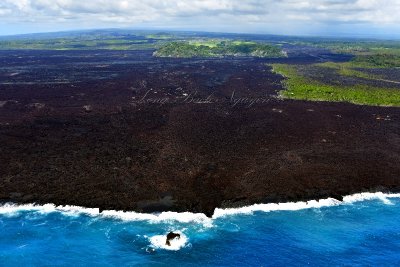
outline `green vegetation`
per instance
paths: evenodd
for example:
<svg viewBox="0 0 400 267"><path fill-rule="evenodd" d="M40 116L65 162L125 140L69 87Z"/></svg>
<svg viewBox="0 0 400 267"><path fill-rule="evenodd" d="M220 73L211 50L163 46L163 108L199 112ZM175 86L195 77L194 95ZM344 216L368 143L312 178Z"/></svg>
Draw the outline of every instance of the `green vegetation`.
<svg viewBox="0 0 400 267"><path fill-rule="evenodd" d="M189 41L189 44L198 47L205 46L209 48L217 48L218 46L221 42L216 40L204 40L200 41L196 40L197 41Z"/></svg>
<svg viewBox="0 0 400 267"><path fill-rule="evenodd" d="M351 62L351 63L353 67L364 68L393 68L400 67L400 53L398 54L396 53L400 51L391 51L391 53L386 52L384 53L379 53L368 55L357 55Z"/></svg>
<svg viewBox="0 0 400 267"><path fill-rule="evenodd" d="M344 68L348 69L353 68L351 69L360 68L368 69L375 68L395 68L400 67L400 55L390 54L385 54L375 53L377 54L360 55L356 55L351 61L343 63L337 64L329 62L330 63L325 63L324 62L325 66L330 66L339 65Z"/></svg>
<svg viewBox="0 0 400 267"><path fill-rule="evenodd" d="M285 55L283 51L279 47L271 45L252 42L221 40L209 40L205 41L197 41L175 42L168 43L162 46L155 52L155 56L164 57L189 58L192 57L213 57L236 56L247 56L268 58L277 57L284 57Z"/></svg>
<svg viewBox="0 0 400 267"><path fill-rule="evenodd" d="M79 32L52 34L44 34L21 36L0 39L0 50L15 49L42 50L91 50L95 49L116 50L131 50L155 48L159 43L166 42L162 40L162 35L159 40L148 38L144 34L128 32L98 31L94 31L92 32Z"/></svg>
<svg viewBox="0 0 400 267"><path fill-rule="evenodd" d="M66 38L58 38L56 39L34 40L12 40L0 41L0 49L4 50L9 49L20 49L43 50L83 50L96 49L119 50L127 50L142 49L150 47L147 40L137 40L115 39L90 39L72 38L74 39Z"/></svg>
<svg viewBox="0 0 400 267"><path fill-rule="evenodd" d="M372 53L374 54L379 53L388 54L399 53L400 49L400 41L367 40L369 39L338 39L324 38L326 39L318 38L312 38L314 39L302 40L294 40L289 43L300 45L304 45L318 47L322 48L326 48L335 52L341 53L352 54L359 54Z"/></svg>
<svg viewBox="0 0 400 267"><path fill-rule="evenodd" d="M287 98L307 100L351 102L357 104L391 106L400 106L400 90L395 88L390 88L378 87L377 82L386 82L399 83L396 81L388 81L385 77L368 72L369 69L377 69L400 68L400 43L395 41L380 42L374 41L331 41L320 41L301 43L304 45L310 45L329 49L335 52L355 55L354 58L348 62L336 63L330 62L308 65L310 71L319 75L314 77L301 72L299 66L294 65L274 64L273 68L275 72L281 74L287 78L284 83L286 90L281 92L281 96ZM341 84L341 77L350 77L353 79L360 79L359 84L352 86ZM331 81L323 76L325 72L319 68L326 68L334 72L339 81Z"/></svg>
<svg viewBox="0 0 400 267"><path fill-rule="evenodd" d="M317 41L302 42L298 42L295 44L309 45L328 49L338 53L351 54L356 57L346 66L354 68L391 68L400 67L400 41L367 41L363 40L351 41L340 41L336 40L322 41Z"/></svg>
<svg viewBox="0 0 400 267"><path fill-rule="evenodd" d="M392 106L400 106L400 90L383 88L365 85L350 86L329 85L317 80L304 77L298 73L297 65L276 64L272 65L274 72L281 74L287 78L284 83L286 90L281 92L281 96L285 98L306 100L323 101L346 102L367 105Z"/></svg>

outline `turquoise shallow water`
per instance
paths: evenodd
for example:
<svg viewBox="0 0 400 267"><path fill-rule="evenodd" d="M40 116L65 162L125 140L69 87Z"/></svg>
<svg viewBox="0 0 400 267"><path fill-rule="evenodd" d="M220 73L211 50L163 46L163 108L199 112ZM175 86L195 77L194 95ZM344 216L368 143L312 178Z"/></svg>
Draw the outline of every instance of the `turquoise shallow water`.
<svg viewBox="0 0 400 267"><path fill-rule="evenodd" d="M293 204L278 208L274 206L261 206L239 210L222 211L213 219L208 219L201 215L187 214L165 214L160 217L150 215L115 213L99 215L95 209L83 212L76 208L65 208L61 210L54 207L11 206L7 205L0 208L0 266L166 266L305 266L355 266L400 266L400 198L377 197L340 204L333 201L328 202L327 207L312 208L316 203L304 209L302 205ZM170 231L179 231L182 235L181 239L173 242L172 247L165 246L164 235Z"/></svg>

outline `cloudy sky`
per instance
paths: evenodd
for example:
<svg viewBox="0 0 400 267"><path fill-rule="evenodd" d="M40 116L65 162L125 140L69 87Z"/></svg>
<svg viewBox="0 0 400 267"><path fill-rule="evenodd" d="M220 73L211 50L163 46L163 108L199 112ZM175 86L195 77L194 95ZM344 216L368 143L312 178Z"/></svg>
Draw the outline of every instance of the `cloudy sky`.
<svg viewBox="0 0 400 267"><path fill-rule="evenodd" d="M85 0L0 0L0 35L6 35L24 33L57 31L81 29L110 28L164 29L263 33L309 35L344 35L400 37L400 0Z"/></svg>

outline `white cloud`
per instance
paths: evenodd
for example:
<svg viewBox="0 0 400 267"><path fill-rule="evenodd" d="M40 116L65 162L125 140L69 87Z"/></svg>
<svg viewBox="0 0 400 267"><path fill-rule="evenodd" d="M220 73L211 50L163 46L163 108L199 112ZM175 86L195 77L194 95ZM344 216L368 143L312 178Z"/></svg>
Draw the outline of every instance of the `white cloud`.
<svg viewBox="0 0 400 267"><path fill-rule="evenodd" d="M144 25L148 24L169 27L177 27L184 28L185 24L202 26L210 28L212 23L223 25L227 28L243 27L246 23L263 25L296 24L353 24L357 23L374 25L387 24L400 24L400 0L394 0L247 0L114 0L1 0L0 5L0 23L19 24L35 22L39 24L50 23L67 23L78 26L83 25L106 25L110 27Z"/></svg>

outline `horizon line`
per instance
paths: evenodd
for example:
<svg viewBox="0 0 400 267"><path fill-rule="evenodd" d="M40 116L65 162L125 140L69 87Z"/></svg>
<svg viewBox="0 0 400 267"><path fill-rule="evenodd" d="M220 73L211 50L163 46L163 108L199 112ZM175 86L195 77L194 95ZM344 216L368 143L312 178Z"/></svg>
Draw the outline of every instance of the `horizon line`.
<svg viewBox="0 0 400 267"><path fill-rule="evenodd" d="M286 34L280 34L264 32L246 32L224 31L195 30L185 29L168 29L160 27L161 28L130 28L120 27L116 28L108 27L106 28L94 28L78 29L74 29L55 31L31 32L11 34L4 34L0 33L0 38L25 37L37 35L71 33L99 31L130 31L134 32L139 31L147 32L145 31L154 32L188 33L221 34L244 35L274 36L279 37L311 38L323 38L332 39L336 38L347 39L361 39L368 40L368 39L392 41L400 41L400 35L395 35L390 37L388 34L380 34L376 33L372 34L363 34L341 33L336 33L331 35L323 34L298 34L294 35Z"/></svg>

